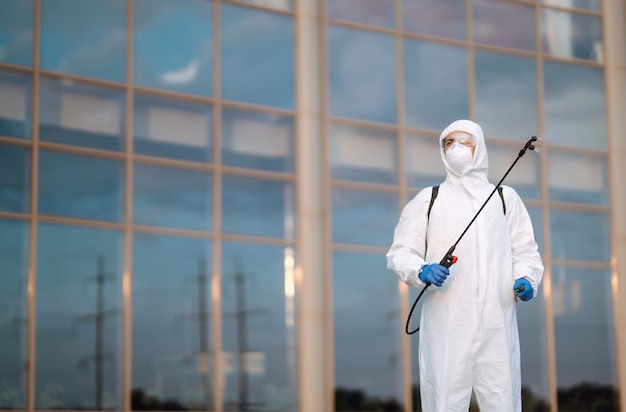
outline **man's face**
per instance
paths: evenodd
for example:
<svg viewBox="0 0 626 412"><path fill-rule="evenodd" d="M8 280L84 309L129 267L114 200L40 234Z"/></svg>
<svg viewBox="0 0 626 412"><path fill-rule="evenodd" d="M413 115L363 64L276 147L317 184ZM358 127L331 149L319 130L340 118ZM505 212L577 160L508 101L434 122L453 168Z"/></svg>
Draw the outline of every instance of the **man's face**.
<svg viewBox="0 0 626 412"><path fill-rule="evenodd" d="M462 131L453 131L444 138L442 142L444 153L456 142L467 147L471 147L472 155L474 157L475 147L475 137L469 133Z"/></svg>

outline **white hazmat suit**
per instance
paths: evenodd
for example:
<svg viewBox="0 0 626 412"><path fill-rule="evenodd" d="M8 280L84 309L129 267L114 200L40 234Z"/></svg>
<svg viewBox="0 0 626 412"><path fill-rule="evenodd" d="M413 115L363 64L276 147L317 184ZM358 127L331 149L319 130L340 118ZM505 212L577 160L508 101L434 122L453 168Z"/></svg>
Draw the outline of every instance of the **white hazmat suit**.
<svg viewBox="0 0 626 412"><path fill-rule="evenodd" d="M534 297L542 280L543 267L527 210L515 190L503 185L503 192L506 214L500 196L494 195L458 244L454 253L459 260L450 267L450 274L441 287L430 286L424 295L420 324L419 360L422 407L425 412L467 411L473 389L482 412L521 411L521 379L516 304L513 288L516 279L525 278L531 283ZM393 243L387 254L387 268L402 281L412 286L421 287L426 285L419 277L419 270L425 265L439 262L461 234L495 187L488 180L488 158L482 128L470 120L457 120L441 132L440 142L453 131L463 131L475 136L474 155L468 171L457 173L441 148L441 156L447 172L428 219L427 213L431 198L431 187L420 191L404 208L394 233Z"/></svg>

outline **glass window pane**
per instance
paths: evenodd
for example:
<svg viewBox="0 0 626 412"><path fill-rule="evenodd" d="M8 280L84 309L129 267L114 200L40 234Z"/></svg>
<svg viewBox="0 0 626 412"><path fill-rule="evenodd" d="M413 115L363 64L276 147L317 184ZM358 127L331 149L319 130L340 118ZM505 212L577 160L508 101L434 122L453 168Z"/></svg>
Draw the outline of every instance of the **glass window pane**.
<svg viewBox="0 0 626 412"><path fill-rule="evenodd" d="M534 21L534 8L531 6L505 2L501 0L473 0L474 34L474 40L478 43L487 44L493 46L506 47L531 51L535 50Z"/></svg>
<svg viewBox="0 0 626 412"><path fill-rule="evenodd" d="M551 200L568 201L609 205L608 183L608 162L606 156L585 155L573 153L549 151L547 164L548 172L549 196Z"/></svg>
<svg viewBox="0 0 626 412"><path fill-rule="evenodd" d="M396 123L396 106L395 41L392 36L337 26L329 25L328 29L330 100L330 112L332 116L390 123Z"/></svg>
<svg viewBox="0 0 626 412"><path fill-rule="evenodd" d="M402 411L403 407L401 368L403 359L400 340L402 327L399 315L398 283L396 278L386 271L385 262L380 255L374 254L343 252L334 252L333 257L333 306L335 377L335 393L336 411L377 410Z"/></svg>
<svg viewBox="0 0 626 412"><path fill-rule="evenodd" d="M134 83L143 86L205 96L213 96L213 53L212 2L204 0L189 0L173 3L169 0L135 0L134 5L135 34L134 39Z"/></svg>
<svg viewBox="0 0 626 412"><path fill-rule="evenodd" d="M33 15L34 1L27 1L0 0L0 61L19 65L32 66L33 44Z"/></svg>
<svg viewBox="0 0 626 412"><path fill-rule="evenodd" d="M586 59L601 62L603 61L602 48L602 24L599 17L590 16L550 9L544 9L542 15L542 36L543 52L560 57Z"/></svg>
<svg viewBox="0 0 626 412"><path fill-rule="evenodd" d="M26 409L28 350L28 292L29 228L28 222L0 219L0 270L2 274L0 278L0 345L1 349L0 354L0 409Z"/></svg>
<svg viewBox="0 0 626 412"><path fill-rule="evenodd" d="M544 65L545 115L545 136L548 143L587 148L606 149L607 145L604 74L602 69L545 61Z"/></svg>
<svg viewBox="0 0 626 412"><path fill-rule="evenodd" d="M297 355L295 339L296 335L293 263L293 251L291 247L225 242L223 246L221 291L224 365L226 365L223 393L224 410L250 410L291 411L297 409L296 363Z"/></svg>
<svg viewBox="0 0 626 412"><path fill-rule="evenodd" d="M212 230L213 202L213 174L207 172L144 164L134 164L134 191L133 220L135 224L172 227L183 229L198 230Z"/></svg>
<svg viewBox="0 0 626 412"><path fill-rule="evenodd" d="M539 251L542 254L544 246L543 229L543 212L541 208L537 207L533 207L526 205L528 211L531 219L534 233L535 241L537 242Z"/></svg>
<svg viewBox="0 0 626 412"><path fill-rule="evenodd" d="M490 52L476 51L475 55L476 73L476 120L483 128L487 136L495 136L505 138L518 138L526 140L539 133L536 64L535 59Z"/></svg>
<svg viewBox="0 0 626 412"><path fill-rule="evenodd" d="M268 113L228 109L224 108L222 112L222 164L226 166L232 166L280 172L294 172L294 121L292 117Z"/></svg>
<svg viewBox="0 0 626 412"><path fill-rule="evenodd" d="M12 137L30 139L31 135L32 89L32 80L30 76L9 71L0 70L0 136Z"/></svg>
<svg viewBox="0 0 626 412"><path fill-rule="evenodd" d="M562 7L575 8L585 9L593 11L600 11L601 0L542 0L544 4Z"/></svg>
<svg viewBox="0 0 626 412"><path fill-rule="evenodd" d="M211 292L212 276L212 262L211 243L207 240L158 235L135 233L133 237L133 265L132 288L133 298L132 321L133 362L131 407L135 410L213 410L214 373L212 369L215 362L212 341L213 337Z"/></svg>
<svg viewBox="0 0 626 412"><path fill-rule="evenodd" d="M422 188L441 184L446 177L446 171L441 158L438 136L422 134L411 134L406 136L404 151L406 168L407 184L414 188Z"/></svg>
<svg viewBox="0 0 626 412"><path fill-rule="evenodd" d="M520 159L511 170L504 181L503 184L514 188L521 197L526 198L533 198L537 199L541 197L540 172L540 157L531 151L527 151L525 156ZM492 143L488 143L487 146L489 157L489 180L495 184L500 181L516 159L525 142L520 140L519 146L499 145Z"/></svg>
<svg viewBox="0 0 626 412"><path fill-rule="evenodd" d="M552 287L558 395L558 404L559 410L571 411L600 409L605 410L619 410L617 369L611 276L611 270L594 270L561 266L555 268L552 277Z"/></svg>
<svg viewBox="0 0 626 412"><path fill-rule="evenodd" d="M328 18L342 20L388 28L394 28L394 0L327 0L327 10Z"/></svg>
<svg viewBox="0 0 626 412"><path fill-rule="evenodd" d="M448 38L458 40L465 40L466 36L465 11L465 0L403 0L402 7L403 25L404 30L416 33Z"/></svg>
<svg viewBox="0 0 626 412"><path fill-rule="evenodd" d="M213 112L211 106L207 105L157 97L138 93L134 97L134 153L203 162L213 162L212 139Z"/></svg>
<svg viewBox="0 0 626 412"><path fill-rule="evenodd" d="M125 80L126 12L126 0L41 0L41 65L42 69L121 82Z"/></svg>
<svg viewBox="0 0 626 412"><path fill-rule="evenodd" d="M335 187L332 191L332 236L333 242L367 245L389 246L392 239L393 231L398 219L398 201L397 194L381 193L358 190L339 189Z"/></svg>
<svg viewBox="0 0 626 412"><path fill-rule="evenodd" d="M545 312L545 303L543 290L544 286L540 286L538 294L529 302L519 302L516 308L517 314L520 343L521 372L522 386L522 409L532 411L548 411L550 402L549 365L547 342L547 328Z"/></svg>
<svg viewBox="0 0 626 412"><path fill-rule="evenodd" d="M123 90L109 89L66 81L58 81L54 79L42 78L40 94L40 117L39 132L41 141L66 144L108 150L124 150L124 126L125 94Z"/></svg>
<svg viewBox="0 0 626 412"><path fill-rule="evenodd" d="M222 186L222 223L224 232L229 233L275 237L289 239L294 239L294 187L292 183L224 175Z"/></svg>
<svg viewBox="0 0 626 412"><path fill-rule="evenodd" d="M122 345L123 315L122 311L123 233L111 230L41 224L38 229L37 257L36 350L35 403L37 409L122 409Z"/></svg>
<svg viewBox="0 0 626 412"><path fill-rule="evenodd" d="M30 212L30 191L31 169L31 153L30 149L17 146L13 146L0 144L0 210L4 211L26 213Z"/></svg>
<svg viewBox="0 0 626 412"><path fill-rule="evenodd" d="M338 179L362 181L372 183L395 183L397 179L396 167L397 163L397 145L396 133L392 132L341 125L330 125L330 151L329 155L332 178Z"/></svg>
<svg viewBox="0 0 626 412"><path fill-rule="evenodd" d="M227 4L221 4L221 55L222 97L225 99L289 109L294 109L294 38L293 19L289 16Z"/></svg>
<svg viewBox="0 0 626 412"><path fill-rule="evenodd" d="M124 163L114 160L45 151L41 151L39 155L39 202L38 209L41 214L55 215L79 218L118 221L123 220L124 200Z"/></svg>
<svg viewBox="0 0 626 412"><path fill-rule="evenodd" d="M609 262L611 257L611 235L610 217L607 213L579 212L553 209L550 214L551 243L553 258L558 259L584 260Z"/></svg>
<svg viewBox="0 0 626 412"><path fill-rule="evenodd" d="M404 83L406 124L411 127L441 130L449 124L452 119L468 118L467 52L465 48L410 39L404 39ZM389 56L392 62L395 57Z"/></svg>

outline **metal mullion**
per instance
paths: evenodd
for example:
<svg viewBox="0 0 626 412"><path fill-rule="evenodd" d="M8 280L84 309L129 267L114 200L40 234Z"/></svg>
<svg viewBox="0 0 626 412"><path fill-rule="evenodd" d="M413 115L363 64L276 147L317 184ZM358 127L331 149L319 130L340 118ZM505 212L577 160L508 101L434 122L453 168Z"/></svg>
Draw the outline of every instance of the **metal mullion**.
<svg viewBox="0 0 626 412"><path fill-rule="evenodd" d="M543 287L544 307L547 361L549 403L551 412L557 412L558 406L556 364L556 356L554 314L552 302L552 269L550 219L550 205L549 200L547 150L544 141L540 141L541 148L544 152L540 157L540 182L542 205L543 253L544 273L542 281ZM542 30L541 5L536 4L534 9L535 27L536 74L538 103L537 107L540 135L545 135L545 117L544 102L545 98L543 62L545 58L542 47Z"/></svg>
<svg viewBox="0 0 626 412"><path fill-rule="evenodd" d="M122 350L123 354L122 369L122 409L129 412L132 408L131 390L132 386L132 257L132 247L133 235L132 231L133 213L133 204L132 200L133 188L133 129L134 97L133 85L134 79L134 66L133 62L134 52L134 7L133 0L126 0L126 80L125 89L126 93L125 100L125 128L124 132L125 142L124 158L125 162L125 179L124 221L123 225L124 237L124 264L122 284L123 314Z"/></svg>
<svg viewBox="0 0 626 412"><path fill-rule="evenodd" d="M215 169L221 170L223 175L256 178L270 179L270 180L286 182L295 182L295 174L290 174L275 172L256 169L249 169L239 168L227 166L223 166Z"/></svg>
<svg viewBox="0 0 626 412"><path fill-rule="evenodd" d="M375 191L381 193L398 194L398 187L389 185L374 183L354 181L343 180L333 179L330 186L332 189L337 188L346 189Z"/></svg>
<svg viewBox="0 0 626 412"><path fill-rule="evenodd" d="M34 0L33 27L33 70L32 89L31 138L32 144L31 159L30 217L28 279L28 305L27 372L27 391L26 408L31 411L35 409L35 394L36 330L36 283L37 245L38 181L38 153L39 131L38 125L39 119L40 51L41 43L40 39L41 25L41 0Z"/></svg>
<svg viewBox="0 0 626 412"><path fill-rule="evenodd" d="M22 220L29 220L31 219L30 214L31 216L30 212L26 213L12 212L4 211L0 211L0 219Z"/></svg>
<svg viewBox="0 0 626 412"><path fill-rule="evenodd" d="M18 72L21 74L29 74L33 75L34 69L30 67L20 66L15 64L4 62L0 62L0 70L10 71L14 72Z"/></svg>
<svg viewBox="0 0 626 412"><path fill-rule="evenodd" d="M169 227L153 226L133 224L132 227L132 231L138 233L143 233L164 235L171 236L184 237L188 237L204 239L212 239L216 236L212 232L208 231L204 231L185 229L181 229Z"/></svg>
<svg viewBox="0 0 626 412"><path fill-rule="evenodd" d="M583 260L565 259L553 259L551 263L555 266L562 266L572 268L581 268L601 270L605 269L610 271L612 267L611 262L603 262Z"/></svg>
<svg viewBox="0 0 626 412"><path fill-rule="evenodd" d="M572 57L561 57L542 52L544 62L545 61L551 61L557 63L563 63L571 65L573 63L578 66L581 66L593 68L603 68L604 66L603 62L598 62L591 60Z"/></svg>
<svg viewBox="0 0 626 412"><path fill-rule="evenodd" d="M172 167L191 170L209 172L215 172L216 166L212 164L193 161L184 160L146 155L134 154L133 158L136 163L159 166Z"/></svg>
<svg viewBox="0 0 626 412"><path fill-rule="evenodd" d="M206 105L211 105L215 103L215 99L211 97L207 97L203 96L190 94L162 89L158 89L145 86L133 86L134 93L136 93L153 97L161 98L194 103Z"/></svg>
<svg viewBox="0 0 626 412"><path fill-rule="evenodd" d="M253 243L270 245L285 246L292 246L295 244L295 240L291 240L282 238L274 238L258 236L254 235L232 234L222 234L222 240L225 242L230 242Z"/></svg>
<svg viewBox="0 0 626 412"><path fill-rule="evenodd" d="M32 147L32 140L30 140L15 138L0 136L0 144L5 144L15 146L24 147L28 147L28 148Z"/></svg>
<svg viewBox="0 0 626 412"><path fill-rule="evenodd" d="M220 103L222 107L229 109L236 109L259 112L262 113L270 113L278 115L294 117L294 111L292 110L275 107L265 106L258 104L243 102L223 100L220 99Z"/></svg>
<svg viewBox="0 0 626 412"><path fill-rule="evenodd" d="M37 147L41 150L56 152L60 152L69 154L82 155L117 160L125 160L125 154L121 152L117 152L78 146L69 145L49 142L40 142Z"/></svg>
<svg viewBox="0 0 626 412"><path fill-rule="evenodd" d="M223 398L222 389L225 385L221 359L223 350L222 317L221 299L222 295L221 289L222 279L222 211L221 202L222 182L221 159L221 119L222 115L221 84L221 2L214 1L212 19L214 39L213 80L214 102L213 113L213 162L215 167L213 177L213 228L214 234L213 245L213 270L211 282L212 297L213 351L214 397L214 403L213 407L216 412L221 412L223 408Z"/></svg>
<svg viewBox="0 0 626 412"><path fill-rule="evenodd" d="M65 81L74 81L82 85L94 86L121 91L125 90L126 85L123 83L101 79L93 78L72 74L53 71L47 70L36 70L39 74L47 78Z"/></svg>
<svg viewBox="0 0 626 412"><path fill-rule="evenodd" d="M396 132L398 128L398 124L385 123L377 122L366 120L356 119L337 117L330 117L329 122L334 125L350 126L355 127L371 129L379 131L392 132Z"/></svg>
<svg viewBox="0 0 626 412"><path fill-rule="evenodd" d="M388 252L388 247L376 246L364 245L358 244L338 243L334 243L333 246L334 251L352 252L359 253L367 253L379 255L384 255ZM408 310L407 313L402 314L403 318L408 315ZM402 358L406 360L408 358ZM408 297L407 300L408 303Z"/></svg>
<svg viewBox="0 0 626 412"><path fill-rule="evenodd" d="M396 29L391 29L378 26L344 20L328 18L324 20L329 24L346 28L361 30L372 32L379 34L394 35L396 34Z"/></svg>
<svg viewBox="0 0 626 412"><path fill-rule="evenodd" d="M432 35L420 33L408 32L404 32L403 35L404 37L409 39L422 41L426 41L434 43L460 47L468 47L470 40L459 40L448 38L440 37Z"/></svg>
<svg viewBox="0 0 626 412"><path fill-rule="evenodd" d="M609 213L611 209L609 205L601 205L581 203L558 201L553 201L547 200L547 204L551 210L562 210L579 212L598 213Z"/></svg>
<svg viewBox="0 0 626 412"><path fill-rule="evenodd" d="M49 215L44 215L38 214L37 218L39 223L52 223L54 224L87 227L116 230L120 231L124 229L124 223L120 223L107 221L102 221L79 218L68 217Z"/></svg>
<svg viewBox="0 0 626 412"><path fill-rule="evenodd" d="M511 56L534 58L536 57L536 52L527 50L507 47L490 45L486 44L480 44L476 43L474 46L475 50L477 50L505 54Z"/></svg>
<svg viewBox="0 0 626 412"><path fill-rule="evenodd" d="M465 18L466 26L467 58L467 64L468 72L467 70L468 98L468 119L475 119L476 112L475 108L476 94L476 88L475 81L476 81L474 56L475 46L473 36L473 12L472 5L470 0L465 0Z"/></svg>

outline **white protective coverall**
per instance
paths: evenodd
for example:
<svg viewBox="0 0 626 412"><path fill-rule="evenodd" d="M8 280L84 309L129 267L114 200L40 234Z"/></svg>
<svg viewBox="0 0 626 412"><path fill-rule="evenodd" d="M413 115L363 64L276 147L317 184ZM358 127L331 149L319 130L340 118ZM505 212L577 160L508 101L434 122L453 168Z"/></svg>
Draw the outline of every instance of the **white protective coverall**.
<svg viewBox="0 0 626 412"><path fill-rule="evenodd" d="M428 412L467 411L473 388L482 412L521 411L521 381L519 343L516 313L516 303L513 288L515 280L524 277L531 282L534 297L542 280L543 266L528 213L518 194L511 187L503 187L506 216L500 196L495 193L454 250L459 260L450 267L450 274L441 287L430 286L424 295L420 324L419 360L422 409ZM401 281L416 287L426 286L418 277L419 269L426 264L438 263L458 238L495 187L488 180L488 158L482 128L470 120L457 120L441 132L440 143L451 132L459 130L475 135L475 151L470 170L461 175L451 168L442 149L439 150L448 174L440 188L428 220L427 215L432 189L424 188L404 208L394 233L393 243L387 254L387 266Z"/></svg>

